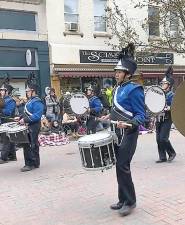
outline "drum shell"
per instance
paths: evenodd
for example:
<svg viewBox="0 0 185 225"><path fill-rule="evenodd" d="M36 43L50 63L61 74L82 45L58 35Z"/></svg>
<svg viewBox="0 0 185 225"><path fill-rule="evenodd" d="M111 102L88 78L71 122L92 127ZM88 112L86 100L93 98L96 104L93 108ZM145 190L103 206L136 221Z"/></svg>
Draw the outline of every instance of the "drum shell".
<svg viewBox="0 0 185 225"><path fill-rule="evenodd" d="M8 135L11 142L16 143L29 143L29 141L28 132L26 128L25 130L17 131L13 133L8 132Z"/></svg>

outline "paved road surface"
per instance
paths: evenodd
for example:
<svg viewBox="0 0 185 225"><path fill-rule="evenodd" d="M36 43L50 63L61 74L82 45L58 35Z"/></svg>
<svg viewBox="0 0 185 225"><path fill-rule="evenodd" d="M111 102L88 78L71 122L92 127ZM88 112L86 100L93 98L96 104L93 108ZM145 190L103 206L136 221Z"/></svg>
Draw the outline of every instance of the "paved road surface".
<svg viewBox="0 0 185 225"><path fill-rule="evenodd" d="M171 131L171 140L178 154L175 160L171 163L156 164L154 160L158 159L155 138L155 134L149 134L140 136L139 138L137 151L134 157L132 165L133 177L135 183L137 195L137 207L133 214L124 218L119 216L117 212L109 210L109 205L117 200L117 189L115 175L115 168L108 170L103 173L98 171L88 172L82 169L77 143L73 142L65 146L59 147L47 147L41 149L41 168L27 173L22 173L18 170L23 166L23 160L22 151L18 151L18 161L5 164L0 166L0 225L155 225L165 225L169 224L174 225L185 225L185 138L176 131Z"/></svg>

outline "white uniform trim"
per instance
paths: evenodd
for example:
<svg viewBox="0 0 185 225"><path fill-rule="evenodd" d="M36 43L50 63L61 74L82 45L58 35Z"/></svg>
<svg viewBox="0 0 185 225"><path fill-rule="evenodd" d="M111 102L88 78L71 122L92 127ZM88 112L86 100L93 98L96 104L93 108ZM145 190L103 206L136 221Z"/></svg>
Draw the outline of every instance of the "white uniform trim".
<svg viewBox="0 0 185 225"><path fill-rule="evenodd" d="M133 115L134 114L129 111L125 109L120 105L119 104L117 101L116 96L117 96L118 88L120 87L119 85L116 89L114 96L114 103L117 108L126 114L132 117Z"/></svg>
<svg viewBox="0 0 185 225"><path fill-rule="evenodd" d="M29 100L26 104L24 109L26 113L30 116L34 115L27 110L27 105L29 102Z"/></svg>

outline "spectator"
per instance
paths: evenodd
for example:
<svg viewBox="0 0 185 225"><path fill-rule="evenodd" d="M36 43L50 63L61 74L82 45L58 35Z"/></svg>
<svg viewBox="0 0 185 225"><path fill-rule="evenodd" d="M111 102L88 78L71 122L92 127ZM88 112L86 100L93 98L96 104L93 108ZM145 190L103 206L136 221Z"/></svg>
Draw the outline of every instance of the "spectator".
<svg viewBox="0 0 185 225"><path fill-rule="evenodd" d="M61 134L61 133L63 130L58 121L56 120L55 119L52 123L51 130L52 133Z"/></svg>
<svg viewBox="0 0 185 225"><path fill-rule="evenodd" d="M45 97L46 107L46 118L51 122L55 120L58 120L58 118L60 110L59 103L55 94L55 89L53 88L51 88L48 95Z"/></svg>
<svg viewBox="0 0 185 225"><path fill-rule="evenodd" d="M79 126L76 116L68 114L66 111L63 116L63 120L62 122L64 130L64 131L67 135L67 131L68 127L72 132L72 136L75 138L77 138L81 135L78 134L78 130Z"/></svg>

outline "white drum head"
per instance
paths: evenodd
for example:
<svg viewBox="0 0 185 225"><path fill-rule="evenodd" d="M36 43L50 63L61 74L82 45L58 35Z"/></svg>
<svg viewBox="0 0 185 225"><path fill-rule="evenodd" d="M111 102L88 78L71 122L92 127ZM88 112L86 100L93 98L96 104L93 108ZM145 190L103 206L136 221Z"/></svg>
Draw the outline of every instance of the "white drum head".
<svg viewBox="0 0 185 225"><path fill-rule="evenodd" d="M70 101L70 105L72 110L75 114L82 115L85 113L86 113L87 109L88 107L89 109L89 102L87 97L83 94L78 93L80 94L75 94L71 97Z"/></svg>
<svg viewBox="0 0 185 225"><path fill-rule="evenodd" d="M87 135L85 136L80 138L78 141L79 142L85 142L83 143L87 142L90 143L99 141L104 140L112 136L111 135L110 133L95 133L97 134L93 134Z"/></svg>
<svg viewBox="0 0 185 225"><path fill-rule="evenodd" d="M153 113L153 114L157 114L163 111L165 107L166 103L166 99L164 91L158 86L150 86L152 87L148 88L145 94L145 103L149 111Z"/></svg>

